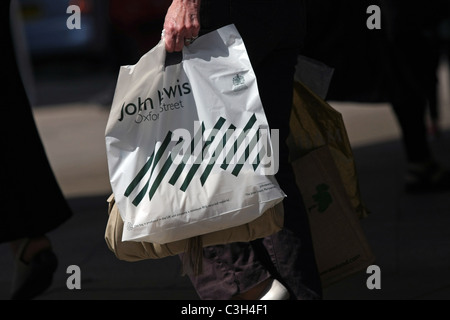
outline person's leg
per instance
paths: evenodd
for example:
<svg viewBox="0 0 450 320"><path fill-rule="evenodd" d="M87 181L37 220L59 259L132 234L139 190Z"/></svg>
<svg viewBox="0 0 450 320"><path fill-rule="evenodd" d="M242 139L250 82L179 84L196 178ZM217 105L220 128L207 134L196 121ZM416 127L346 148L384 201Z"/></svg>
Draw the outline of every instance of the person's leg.
<svg viewBox="0 0 450 320"><path fill-rule="evenodd" d="M254 248L257 248L262 261L267 261L266 266L273 276L279 280L289 289L291 296L300 299L316 299L322 297L322 289L315 258L308 217L301 194L297 185L294 172L289 160L289 150L286 141L290 132L289 123L292 103L294 67L298 56L295 50L289 48L276 50L264 60L254 67L258 79L258 87L270 128L279 130L279 169L276 176L281 188L287 195L283 202L285 214L283 230L260 241L255 241ZM270 94L277 91L276 95ZM273 79L280 79L274 82Z"/></svg>
<svg viewBox="0 0 450 320"><path fill-rule="evenodd" d="M197 293L202 300L229 300L238 297L241 293L246 292L254 288L259 291L258 285L264 282L271 277L264 265L260 262L256 253L252 248L250 243L232 243L225 245L219 245L207 247L203 249L202 272L198 275L188 274ZM180 256L183 261L183 255Z"/></svg>
<svg viewBox="0 0 450 320"><path fill-rule="evenodd" d="M46 234L70 218L72 213L60 189L49 162L34 119L31 105L23 83L16 54L16 44L13 37L13 22L10 12L11 1L8 1L1 12L1 32L4 43L3 56L5 62L3 70L8 79L3 86L1 110L5 124L0 127L0 133L4 139L3 149L4 155L1 159L1 169L0 177L3 185L1 197L6 206L2 213L2 222L0 226L0 243L9 242L15 261L11 299L31 299L43 292L51 283L57 263L56 255L51 251L51 243Z"/></svg>
<svg viewBox="0 0 450 320"><path fill-rule="evenodd" d="M321 297L321 287L314 256L306 213L294 177L291 165L288 161L288 150L285 141L289 133L289 120L292 103L294 69L302 36L301 1L286 7L288 2L261 2L220 1L222 18L216 20L208 14L214 11L212 2L201 2L208 11L200 15L204 18L202 27L211 30L221 26L213 23L220 20L223 25L233 22L242 35L257 77L259 92L268 120L270 128L280 130L280 169L276 176L281 188L289 195L285 200L285 224L291 226L271 237L249 243L235 243L227 245L204 248L203 271L201 275L190 277L201 299L251 299L259 297L267 285L271 283L271 279L276 278L287 287L292 299L313 299ZM230 19L225 19L228 12ZM289 13L287 16L280 13Z"/></svg>
<svg viewBox="0 0 450 320"><path fill-rule="evenodd" d="M443 191L450 189L450 172L444 169L435 159L429 144L426 120L427 103L423 96L423 92L412 89L408 93L401 96L397 96L392 100L391 104L402 132L402 140L405 152L407 165L405 177L405 191L409 193L413 193Z"/></svg>
<svg viewBox="0 0 450 320"><path fill-rule="evenodd" d="M51 231L69 219L72 214L71 210L60 188L49 161L34 118L32 107L27 95L23 82L16 53L16 48L13 36L10 12L10 6L6 5L6 9L1 11L0 30L4 45L2 50L4 62L2 74L7 75L7 80L2 87L2 101L0 109L4 123L0 128L0 133L3 138L1 165L0 178L3 184L1 198L7 207L2 213L2 222L0 226L0 243L12 241L23 238L29 238L42 236Z"/></svg>
<svg viewBox="0 0 450 320"><path fill-rule="evenodd" d="M253 66L258 80L258 87L270 128L279 130L280 136L279 146L280 154L279 170L276 176L281 188L287 195L284 201L285 217L285 228L278 233L267 238L246 243L237 243L221 246L213 246L204 249L203 273L197 276L190 277L201 299L242 299L258 297L272 278L279 280L288 290L292 299L321 299L322 291L314 254L308 219L301 195L295 181L295 176L289 161L289 150L285 142L289 133L289 125L290 107L284 107L292 105L293 81L294 66L297 58L296 50L278 50L264 60ZM221 279L218 286L217 279Z"/></svg>
<svg viewBox="0 0 450 320"><path fill-rule="evenodd" d="M450 172L444 169L435 159L429 144L426 120L428 90L435 80L431 75L435 71L430 63L430 52L431 48L424 34L424 25L417 7L410 6L405 9L402 2L382 1L386 12L389 34L387 44L390 48L391 58L390 74L388 78L392 93L390 101L401 129L402 135L402 140L406 156L407 166L405 177L405 192L412 193L442 191L450 189Z"/></svg>

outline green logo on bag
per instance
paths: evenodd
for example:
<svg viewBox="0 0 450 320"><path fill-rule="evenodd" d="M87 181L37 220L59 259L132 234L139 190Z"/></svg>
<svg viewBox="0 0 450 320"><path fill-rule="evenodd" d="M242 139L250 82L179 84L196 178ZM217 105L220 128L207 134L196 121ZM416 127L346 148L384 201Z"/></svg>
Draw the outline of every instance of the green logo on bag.
<svg viewBox="0 0 450 320"><path fill-rule="evenodd" d="M318 212L322 213L326 211L333 201L331 194L328 191L330 187L326 184L320 184L315 187L317 188L316 189L317 193L314 195L312 197L315 203L317 203L310 207L309 207L308 211L311 212L311 210L317 208Z"/></svg>
<svg viewBox="0 0 450 320"><path fill-rule="evenodd" d="M194 132L194 137L189 141L169 131L162 142L156 147L150 157L131 182L123 194L128 198L145 178L147 183L137 192L132 202L137 207L147 194L150 201L165 178L169 178L168 183L173 186L179 181L181 185L179 187L182 192L186 191L199 170L203 170L199 176L202 187L205 183L216 165L222 170L230 170L231 175L238 176L246 162L251 164L254 172L261 165L266 165L261 161L265 156L268 149L260 140L265 140L259 129L255 127L257 120L254 113L241 131L235 131L236 127L231 123L226 130L226 119L220 117L217 121L202 145L205 128L203 122ZM180 154L186 144L191 152ZM175 144L170 150L170 144L176 140ZM246 149L238 155L238 149ZM205 153L209 153L210 157L205 157ZM180 158L181 156L181 161L174 161ZM194 150L199 150L198 155Z"/></svg>
<svg viewBox="0 0 450 320"><path fill-rule="evenodd" d="M232 80L233 85L232 88L233 91L239 91L247 88L247 87L245 83L245 79L243 75L237 74Z"/></svg>

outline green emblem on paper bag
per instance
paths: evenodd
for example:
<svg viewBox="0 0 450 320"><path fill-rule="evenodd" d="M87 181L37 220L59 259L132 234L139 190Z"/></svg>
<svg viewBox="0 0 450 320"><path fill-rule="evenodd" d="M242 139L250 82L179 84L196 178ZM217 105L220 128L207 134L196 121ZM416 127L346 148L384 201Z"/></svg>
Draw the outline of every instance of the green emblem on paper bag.
<svg viewBox="0 0 450 320"><path fill-rule="evenodd" d="M317 208L318 212L322 213L326 211L333 201L331 194L328 192L329 188L330 187L326 184L320 184L316 186L316 190L318 192L314 195L312 197L315 203L315 204L308 209L311 213L311 210Z"/></svg>

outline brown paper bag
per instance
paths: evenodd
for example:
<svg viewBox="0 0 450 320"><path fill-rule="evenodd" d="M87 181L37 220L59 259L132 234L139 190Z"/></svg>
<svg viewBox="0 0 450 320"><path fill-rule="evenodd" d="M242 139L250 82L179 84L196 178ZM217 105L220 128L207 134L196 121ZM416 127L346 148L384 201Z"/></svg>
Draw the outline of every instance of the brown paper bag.
<svg viewBox="0 0 450 320"><path fill-rule="evenodd" d="M293 106L291 114L290 123L291 134L288 140L290 151L291 162L313 150L323 146L328 146L343 182L346 191L354 211L359 218L367 217L369 213L362 200L355 164L351 147L343 119L341 114L299 81L294 81L294 91Z"/></svg>
<svg viewBox="0 0 450 320"><path fill-rule="evenodd" d="M295 173L298 186L303 196L308 213L316 258L323 287L327 287L332 284L366 268L374 262L375 258L368 244L362 229L354 207L350 201L329 147L323 146L299 158L292 163Z"/></svg>

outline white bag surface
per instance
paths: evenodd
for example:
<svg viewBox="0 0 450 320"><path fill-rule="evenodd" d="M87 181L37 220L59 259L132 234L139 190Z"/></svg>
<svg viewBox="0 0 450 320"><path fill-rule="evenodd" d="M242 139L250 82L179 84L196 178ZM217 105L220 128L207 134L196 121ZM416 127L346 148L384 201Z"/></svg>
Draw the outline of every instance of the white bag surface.
<svg viewBox="0 0 450 320"><path fill-rule="evenodd" d="M115 199L125 225L122 241L144 241L163 244L240 225L256 219L265 211L283 200L285 195L278 185L273 175L277 169L272 155L276 155L276 139L272 144L267 121L259 96L256 79L242 39L234 25L229 25L200 37L191 45L183 49L182 63L165 67L166 54L163 39L134 65L121 67L105 134L110 180Z"/></svg>

